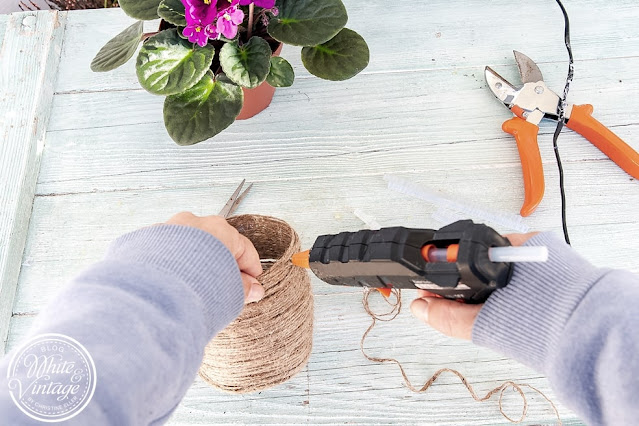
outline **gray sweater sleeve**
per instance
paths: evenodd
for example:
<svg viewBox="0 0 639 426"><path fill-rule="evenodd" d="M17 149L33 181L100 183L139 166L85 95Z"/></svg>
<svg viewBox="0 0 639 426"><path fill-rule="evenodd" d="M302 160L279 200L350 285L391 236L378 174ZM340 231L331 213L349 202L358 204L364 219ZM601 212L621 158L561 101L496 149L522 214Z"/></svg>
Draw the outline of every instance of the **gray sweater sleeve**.
<svg viewBox="0 0 639 426"><path fill-rule="evenodd" d="M575 251L554 235L546 233L535 236L525 245L546 245L549 249L549 261L544 263L516 264L512 279L508 286L495 292L483 306L474 325L472 336L474 342L502 353L525 364L546 375L559 398L589 424L623 425L636 423L639 418L639 333L636 328L639 323L639 277L625 271L596 268L579 256Z"/></svg>
<svg viewBox="0 0 639 426"><path fill-rule="evenodd" d="M113 243L103 261L93 265L76 277L41 311L30 334L59 333L73 338L85 347L95 362L97 379L94 396L84 410L63 424L94 425L142 425L163 423L176 408L195 378L206 343L241 312L244 297L241 278L236 261L223 244L209 234L196 228L174 225L157 225L126 234ZM6 375L12 352L0 361L0 424L44 424L28 417L19 410L9 396Z"/></svg>

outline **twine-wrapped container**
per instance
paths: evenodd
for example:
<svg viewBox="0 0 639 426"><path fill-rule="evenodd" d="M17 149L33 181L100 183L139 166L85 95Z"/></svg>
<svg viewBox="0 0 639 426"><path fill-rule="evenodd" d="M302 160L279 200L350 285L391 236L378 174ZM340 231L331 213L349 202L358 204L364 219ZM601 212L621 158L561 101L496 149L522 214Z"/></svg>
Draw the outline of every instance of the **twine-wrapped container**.
<svg viewBox="0 0 639 426"><path fill-rule="evenodd" d="M313 300L308 272L291 264L291 255L301 250L299 238L295 231L285 222L272 217L256 215L243 215L229 218L228 222L253 243L262 259L277 259L273 264L263 264L264 272L258 279L265 288L265 296L260 302L247 304L239 317L206 345L203 362L198 374L212 386L233 393L246 393L262 390L284 382L292 377L304 367L310 355L312 346Z"/></svg>

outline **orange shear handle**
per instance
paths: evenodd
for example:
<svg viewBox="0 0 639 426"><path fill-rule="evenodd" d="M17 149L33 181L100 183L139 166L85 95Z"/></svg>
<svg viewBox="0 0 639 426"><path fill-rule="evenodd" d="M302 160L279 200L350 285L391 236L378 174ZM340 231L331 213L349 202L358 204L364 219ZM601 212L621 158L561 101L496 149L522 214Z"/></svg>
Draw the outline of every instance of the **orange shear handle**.
<svg viewBox="0 0 639 426"><path fill-rule="evenodd" d="M620 167L634 178L639 179L639 154L605 126L592 117L593 106L589 104L582 105L574 105L571 112L570 117L566 125L586 138Z"/></svg>
<svg viewBox="0 0 639 426"><path fill-rule="evenodd" d="M502 130L514 136L516 140L522 166L525 194L524 203L520 211L521 216L528 216L532 214L543 198L545 187L542 162L537 141L539 127L519 117L515 117L503 123Z"/></svg>

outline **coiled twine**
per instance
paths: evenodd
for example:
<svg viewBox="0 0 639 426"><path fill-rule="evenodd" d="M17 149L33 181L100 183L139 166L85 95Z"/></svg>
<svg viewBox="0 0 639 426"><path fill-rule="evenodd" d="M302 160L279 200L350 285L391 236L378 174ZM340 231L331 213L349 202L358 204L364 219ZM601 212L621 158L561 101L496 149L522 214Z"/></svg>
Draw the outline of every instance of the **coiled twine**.
<svg viewBox="0 0 639 426"><path fill-rule="evenodd" d="M247 304L239 317L209 342L205 349L204 359L198 374L211 385L222 390L235 393L246 393L262 390L284 382L292 377L304 367L310 355L312 346L313 302L309 276L306 270L292 265L290 257L301 249L298 235L286 222L272 217L256 215L242 215L229 218L228 222L253 243L262 259L275 259L272 264L263 264L264 272L258 279L265 288L265 297L259 302Z"/></svg>

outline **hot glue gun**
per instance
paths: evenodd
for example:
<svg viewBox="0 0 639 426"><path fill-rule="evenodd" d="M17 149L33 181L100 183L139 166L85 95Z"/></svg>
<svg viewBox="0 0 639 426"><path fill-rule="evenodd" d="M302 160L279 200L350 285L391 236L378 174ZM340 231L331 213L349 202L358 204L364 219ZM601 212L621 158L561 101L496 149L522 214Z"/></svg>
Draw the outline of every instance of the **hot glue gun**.
<svg viewBox="0 0 639 426"><path fill-rule="evenodd" d="M330 284L338 285L376 288L388 297L392 289L422 289L449 299L455 299L470 303L483 303L493 291L508 285L513 269L513 261L546 261L547 247L512 247L507 239L488 226L474 223L470 220L461 220L437 230L396 227L319 236L310 250L295 254L292 258L292 264L310 269L318 278Z"/></svg>

